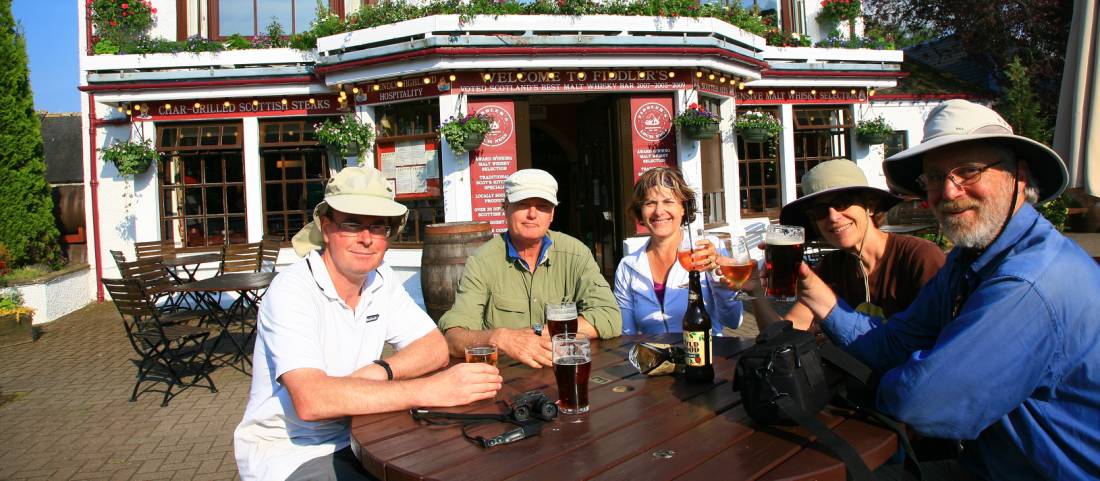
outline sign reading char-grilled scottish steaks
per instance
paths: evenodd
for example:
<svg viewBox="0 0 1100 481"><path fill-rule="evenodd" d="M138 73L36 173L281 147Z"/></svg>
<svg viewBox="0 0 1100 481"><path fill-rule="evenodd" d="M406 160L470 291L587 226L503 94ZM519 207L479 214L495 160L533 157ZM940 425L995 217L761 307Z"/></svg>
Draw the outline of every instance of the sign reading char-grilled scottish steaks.
<svg viewBox="0 0 1100 481"><path fill-rule="evenodd" d="M505 215L502 205L505 193L504 186L505 179L517 170L517 154L515 126L514 101L504 99L482 101L470 101L467 108L470 113L488 116L491 120L491 129L486 135L481 146L470 153L471 186L473 221L489 221L494 232L503 232L507 230Z"/></svg>
<svg viewBox="0 0 1100 481"><path fill-rule="evenodd" d="M147 102L130 105L133 120L181 120L248 117L255 116L282 116L331 114L350 111L350 103L346 99L342 103L337 95L316 95L312 96L301 96L246 98L200 99Z"/></svg>

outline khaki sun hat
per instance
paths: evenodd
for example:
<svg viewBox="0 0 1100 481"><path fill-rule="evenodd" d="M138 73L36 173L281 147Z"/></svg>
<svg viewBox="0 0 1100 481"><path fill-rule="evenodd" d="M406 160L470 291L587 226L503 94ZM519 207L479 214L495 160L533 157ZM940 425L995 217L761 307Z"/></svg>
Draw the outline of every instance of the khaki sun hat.
<svg viewBox="0 0 1100 481"><path fill-rule="evenodd" d="M1049 201L1061 194L1068 185L1068 174L1064 162L1052 149L1036 141L1014 134L1012 128L1001 116L991 109L965 100L953 99L941 103L931 111L924 125L924 137L921 143L886 159L883 165L888 184L894 191L924 198L926 193L918 185L917 178L923 171L923 156L936 149L963 142L983 140L997 143L1014 151L1018 159L1028 163L1029 170L1037 181L1040 203Z"/></svg>
<svg viewBox="0 0 1100 481"><path fill-rule="evenodd" d="M324 243L320 218L329 208L349 214L399 218L395 231L400 231L404 224L408 209L403 205L394 201L395 194L391 183L375 168L369 166L345 167L331 178L326 186L324 199L313 210L313 220L292 237L292 245L296 253L301 257L305 257L310 251L322 249Z"/></svg>
<svg viewBox="0 0 1100 481"><path fill-rule="evenodd" d="M522 200L535 197L544 199L558 206L558 201L556 197L558 186L557 182L552 175L541 169L524 169L519 170L508 177L505 181L506 198L509 203L515 203Z"/></svg>
<svg viewBox="0 0 1100 481"><path fill-rule="evenodd" d="M884 212L902 200L900 198L882 189L871 187L863 171L852 161L845 159L837 159L820 163L805 173L802 179L803 196L789 203L782 208L780 216L780 224L801 226L806 229L807 238L815 238L819 235L816 228L812 227L813 222L807 214L808 207L825 195L843 192L853 192L877 198L877 211Z"/></svg>

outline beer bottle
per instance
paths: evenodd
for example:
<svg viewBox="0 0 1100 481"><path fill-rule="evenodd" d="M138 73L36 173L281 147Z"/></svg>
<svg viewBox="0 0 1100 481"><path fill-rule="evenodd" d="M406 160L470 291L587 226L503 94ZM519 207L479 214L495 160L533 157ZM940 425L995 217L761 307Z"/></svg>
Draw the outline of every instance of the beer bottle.
<svg viewBox="0 0 1100 481"><path fill-rule="evenodd" d="M704 306L699 271L691 270L689 274L689 302L682 321L685 351L685 376L688 382L707 383L713 382L714 376L714 371L712 359L712 345L711 320Z"/></svg>

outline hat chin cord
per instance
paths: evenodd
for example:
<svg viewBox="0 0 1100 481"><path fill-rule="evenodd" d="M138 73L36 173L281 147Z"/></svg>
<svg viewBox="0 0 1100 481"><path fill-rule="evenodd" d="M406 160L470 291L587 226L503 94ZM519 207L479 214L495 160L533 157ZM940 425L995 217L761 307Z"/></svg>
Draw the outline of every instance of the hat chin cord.
<svg viewBox="0 0 1100 481"><path fill-rule="evenodd" d="M1019 180L1019 164L1018 162L1013 172L1013 193L1005 219L1002 223L996 235L985 247L976 250L975 258L979 257L987 249L996 242L1005 231L1015 212L1015 205L1019 197L1018 178Z"/></svg>

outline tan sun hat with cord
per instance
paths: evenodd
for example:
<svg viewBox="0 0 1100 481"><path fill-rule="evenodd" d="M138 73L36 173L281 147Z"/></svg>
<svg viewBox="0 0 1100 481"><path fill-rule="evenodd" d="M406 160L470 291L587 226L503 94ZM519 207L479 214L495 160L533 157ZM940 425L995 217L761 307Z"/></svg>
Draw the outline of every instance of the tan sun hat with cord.
<svg viewBox="0 0 1100 481"><path fill-rule="evenodd" d="M852 161L845 159L836 159L823 162L810 169L802 178L803 196L783 206L780 216L780 224L805 227L807 239L814 239L820 236L807 213L808 209L817 200L831 194L849 192L875 198L877 202L875 209L880 212L884 212L899 202L901 198L884 190L870 186L863 171Z"/></svg>
<svg viewBox="0 0 1100 481"><path fill-rule="evenodd" d="M886 159L883 165L888 184L896 192L926 198L926 194L916 181L923 172L923 156L933 150L964 142L983 141L994 142L1014 151L1018 160L1027 161L1030 172L1037 182L1040 203L1050 201L1062 193L1068 185L1068 172L1062 159L1050 148L1026 137L1015 135L1011 126L996 112L984 106L960 99L952 99L939 104L930 113L924 125L924 137L921 143Z"/></svg>
<svg viewBox="0 0 1100 481"><path fill-rule="evenodd" d="M347 214L391 217L395 235L402 229L406 220L408 210L406 206L394 201L395 195L392 185L377 169L369 166L345 167L331 178L325 188L324 198L313 210L313 220L292 237L292 245L296 253L301 257L305 257L311 251L323 248L324 238L321 229L320 217L328 212L330 208Z"/></svg>

